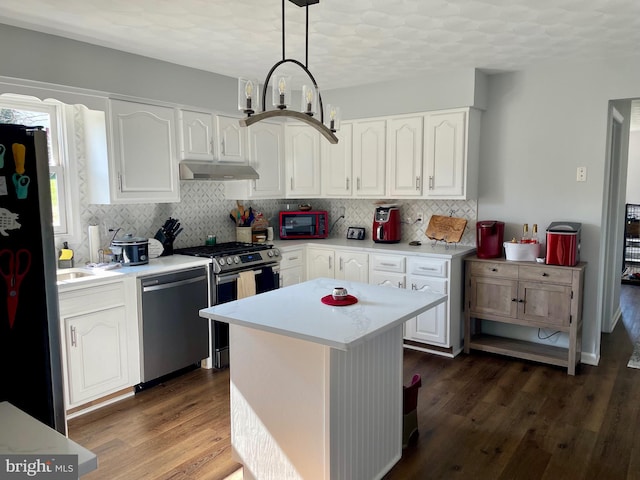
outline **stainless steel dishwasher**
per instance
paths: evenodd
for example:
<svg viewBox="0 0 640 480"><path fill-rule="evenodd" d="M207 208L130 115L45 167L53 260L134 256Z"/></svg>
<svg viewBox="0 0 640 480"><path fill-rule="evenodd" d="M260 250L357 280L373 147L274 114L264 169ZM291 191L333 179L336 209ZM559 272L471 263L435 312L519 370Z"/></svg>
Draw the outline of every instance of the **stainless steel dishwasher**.
<svg viewBox="0 0 640 480"><path fill-rule="evenodd" d="M208 306L208 284L207 271L205 267L189 269L139 278L141 297L141 337L140 346L142 383L136 386L136 392L159 382L163 377L191 366L197 366L201 360L209 357L208 326L207 320L199 316L199 310Z"/></svg>

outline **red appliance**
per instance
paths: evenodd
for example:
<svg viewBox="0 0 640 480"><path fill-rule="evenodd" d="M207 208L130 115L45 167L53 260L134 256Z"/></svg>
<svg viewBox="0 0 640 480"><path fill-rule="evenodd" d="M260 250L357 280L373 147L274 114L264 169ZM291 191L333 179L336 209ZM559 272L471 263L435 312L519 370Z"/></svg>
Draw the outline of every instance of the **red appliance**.
<svg viewBox="0 0 640 480"><path fill-rule="evenodd" d="M328 222L328 211L281 211L279 214L279 235L280 239L316 239L327 238L329 233Z"/></svg>
<svg viewBox="0 0 640 480"><path fill-rule="evenodd" d="M477 258L498 258L502 256L504 233L504 222L493 220L488 220L486 221L478 221L476 224L476 230Z"/></svg>
<svg viewBox="0 0 640 480"><path fill-rule="evenodd" d="M546 234L546 264L553 265L570 266L574 266L579 262L581 227L581 223L567 222L552 222L547 229Z"/></svg>
<svg viewBox="0 0 640 480"><path fill-rule="evenodd" d="M373 232L372 234L374 242L381 243L398 243L401 239L401 225L400 212L398 206L380 206L376 208L373 224Z"/></svg>

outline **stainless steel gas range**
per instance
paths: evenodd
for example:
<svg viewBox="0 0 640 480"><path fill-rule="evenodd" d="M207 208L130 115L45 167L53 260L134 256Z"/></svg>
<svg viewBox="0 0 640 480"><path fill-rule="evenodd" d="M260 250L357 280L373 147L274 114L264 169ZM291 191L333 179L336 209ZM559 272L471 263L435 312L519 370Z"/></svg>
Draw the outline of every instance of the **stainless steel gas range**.
<svg viewBox="0 0 640 480"><path fill-rule="evenodd" d="M210 284L209 293L209 306L217 305L238 299L238 283L241 272L253 272L256 295L279 287L279 266L281 258L280 251L272 245L235 242L229 242L213 245L208 245L177 249L173 252L178 254L210 258L209 271ZM218 369L227 367L229 363L229 335L228 324L212 320L210 331L212 366Z"/></svg>

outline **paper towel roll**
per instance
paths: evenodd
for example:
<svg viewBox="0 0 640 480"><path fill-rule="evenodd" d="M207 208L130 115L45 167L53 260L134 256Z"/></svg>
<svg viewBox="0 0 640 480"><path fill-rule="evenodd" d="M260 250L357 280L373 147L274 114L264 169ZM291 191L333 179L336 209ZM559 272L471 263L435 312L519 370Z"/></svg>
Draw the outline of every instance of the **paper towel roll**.
<svg viewBox="0 0 640 480"><path fill-rule="evenodd" d="M90 262L97 263L99 262L99 254L98 252L101 247L99 226L95 225L89 225L88 230L88 234L89 254Z"/></svg>

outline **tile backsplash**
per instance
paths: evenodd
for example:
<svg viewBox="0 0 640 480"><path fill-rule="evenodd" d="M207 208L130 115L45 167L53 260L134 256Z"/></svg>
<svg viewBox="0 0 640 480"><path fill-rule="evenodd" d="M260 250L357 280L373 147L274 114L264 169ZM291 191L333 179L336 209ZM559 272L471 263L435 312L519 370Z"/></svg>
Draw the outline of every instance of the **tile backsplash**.
<svg viewBox="0 0 640 480"><path fill-rule="evenodd" d="M70 243L70 247L75 250L75 264L79 266L89 262L88 235L88 225L99 225L101 242L106 248L114 234L109 229L121 229L118 234L132 233L136 236L153 238L156 232L169 217L178 218L184 230L177 238L174 247L178 248L204 244L207 234L216 234L218 242L235 241L235 223L228 217L237 202L232 198L225 198L225 182L197 181L180 181L181 199L180 203L110 205L89 204L87 200L86 163L82 142L76 137L76 156L78 168L81 234L77 236L76 244ZM371 230L375 208L374 199L283 199L279 200L257 200L243 203L264 214L270 221L271 226L277 227L279 210L286 210L288 205L294 210L299 203L310 203L314 209L329 211L330 238L345 238L349 226L365 227L367 240L371 238ZM475 225L477 218L477 201L389 200L388 203L397 203L401 207L403 241L418 240L429 243L424 232L431 215L450 215L467 219L468 224L460 244L475 245ZM412 224L419 212L426 216L420 224ZM81 125L76 124L76 132L83 130ZM80 115L74 115L78 123ZM345 217L340 219L343 209Z"/></svg>

